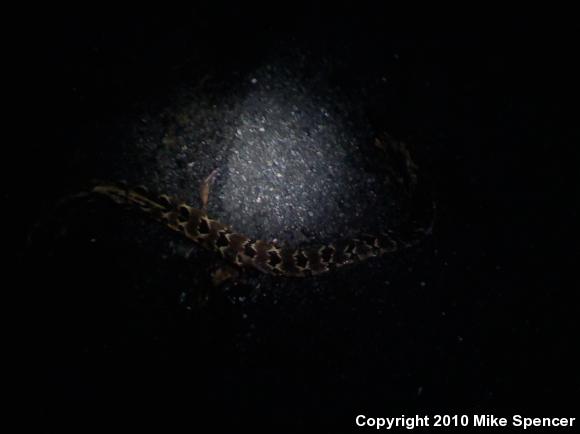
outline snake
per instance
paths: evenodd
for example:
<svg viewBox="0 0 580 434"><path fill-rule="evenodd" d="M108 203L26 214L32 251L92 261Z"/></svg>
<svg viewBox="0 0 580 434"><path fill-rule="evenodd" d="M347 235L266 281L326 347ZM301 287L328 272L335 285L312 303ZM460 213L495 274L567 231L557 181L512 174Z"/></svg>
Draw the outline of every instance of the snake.
<svg viewBox="0 0 580 434"><path fill-rule="evenodd" d="M201 192L203 207L197 208L167 194L152 194L147 187L141 186L132 189L120 183L101 183L93 186L90 193L108 198L117 204L127 206L147 215L206 249L216 252L226 260L240 267L251 267L261 272L274 276L305 277L322 274L376 257L395 252L415 245L431 232L433 224L433 217L426 225L417 225L403 235L395 230L383 229L374 234L363 234L342 240L316 245L293 247L278 244L274 241L255 239L236 231L228 225L209 216L204 208L209 188L207 183L202 184ZM417 184L417 167L411 158L406 146L401 142L388 141L376 139L375 145L391 157L398 156L403 163L403 168L396 177L392 167L387 170L387 176L398 179L412 195ZM405 175L403 180L401 173Z"/></svg>

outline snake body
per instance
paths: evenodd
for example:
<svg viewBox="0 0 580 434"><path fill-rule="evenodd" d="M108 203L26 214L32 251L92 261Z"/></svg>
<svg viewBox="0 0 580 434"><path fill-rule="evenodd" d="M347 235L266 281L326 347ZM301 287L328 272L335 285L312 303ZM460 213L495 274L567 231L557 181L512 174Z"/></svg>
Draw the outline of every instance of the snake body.
<svg viewBox="0 0 580 434"><path fill-rule="evenodd" d="M93 187L92 193L105 196L119 204L132 206L205 248L217 252L225 259L239 266L249 266L270 275L303 277L325 273L347 265L352 264L412 246L422 239L430 230L430 225L414 228L409 235L402 236L394 231L384 230L373 235L367 234L353 238L321 245L296 248L280 246L273 242L257 240L236 232L229 226L217 220L210 218L204 210L198 209L165 194L157 195L149 193L146 188L132 189L117 184L103 184ZM411 185L416 183L415 166L404 147L399 147L398 151L404 155L406 172L410 173Z"/></svg>

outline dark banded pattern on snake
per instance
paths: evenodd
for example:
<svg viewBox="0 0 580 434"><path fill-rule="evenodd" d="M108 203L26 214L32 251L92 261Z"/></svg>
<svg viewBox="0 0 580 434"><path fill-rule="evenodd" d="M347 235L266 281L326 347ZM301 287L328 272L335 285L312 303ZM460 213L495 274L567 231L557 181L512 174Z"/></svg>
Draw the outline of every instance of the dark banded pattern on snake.
<svg viewBox="0 0 580 434"><path fill-rule="evenodd" d="M191 206L167 195L151 195L145 188L131 189L113 183L94 186L92 193L105 196L119 204L132 206L205 248L219 253L225 259L239 266L250 266L262 272L272 275L302 277L316 275L334 270L338 268L415 245L430 229L416 229L412 235L404 238L398 237L391 231L383 231L375 235L362 235L354 238L321 245L301 248L291 248L277 245L272 242L257 240L236 232L229 226L211 218L204 211Z"/></svg>

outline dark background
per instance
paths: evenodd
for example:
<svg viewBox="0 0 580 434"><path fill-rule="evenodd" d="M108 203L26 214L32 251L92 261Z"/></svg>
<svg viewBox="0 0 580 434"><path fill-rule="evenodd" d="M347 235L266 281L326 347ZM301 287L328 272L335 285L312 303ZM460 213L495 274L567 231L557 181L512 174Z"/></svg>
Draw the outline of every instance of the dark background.
<svg viewBox="0 0 580 434"><path fill-rule="evenodd" d="M10 228L8 236L19 258L15 288L27 298L22 324L27 329L26 347L33 350L25 365L27 413L43 425L84 431L97 425L113 426L119 419L133 425L182 426L189 431L203 431L200 426L269 426L350 430L358 413L373 416L476 413L576 416L579 387L577 364L577 187L577 102L572 95L575 26L562 15L545 12L433 14L417 10L412 14L346 3L323 6L290 3L266 7L210 2L187 8L97 9L28 11L20 29L18 54L25 124L5 163L4 203L15 212L4 213ZM89 208L89 224L105 241L91 249L79 217L69 213L69 235L25 251L26 233L58 197L83 185L85 168L75 158L99 136L118 134L114 128L136 105L155 104L175 83L209 70L218 80L233 68L249 68L280 39L311 42L336 57L349 47L346 71L392 70L395 82L389 96L400 104L384 113L390 131L422 148L420 162L430 177L439 216L429 243L396 267L388 291L358 277L324 281L320 290L285 293L244 287L212 294L203 306L196 305L194 288L181 300L181 290L195 274L182 259L159 260L161 246L132 241L131 218ZM199 267L212 265L210 254ZM152 228L143 223L141 238Z"/></svg>

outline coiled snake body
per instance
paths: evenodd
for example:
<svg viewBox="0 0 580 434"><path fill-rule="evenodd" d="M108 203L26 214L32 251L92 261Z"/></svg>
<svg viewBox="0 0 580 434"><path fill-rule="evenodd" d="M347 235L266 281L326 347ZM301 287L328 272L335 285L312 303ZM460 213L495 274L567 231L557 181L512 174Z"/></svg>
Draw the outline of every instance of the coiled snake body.
<svg viewBox="0 0 580 434"><path fill-rule="evenodd" d="M133 189L113 184L104 184L93 187L92 193L105 196L119 204L130 205L145 213L191 240L208 249L219 253L222 257L239 266L250 266L262 272L278 276L292 276L299 277L316 275L371 258L412 246L422 239L430 231L432 220L424 227L414 227L410 235L404 236L396 235L394 231L384 230L372 235L364 235L341 241L311 247L297 248L279 246L272 242L257 240L236 232L225 224L210 218L204 210L195 208L164 194L160 195L150 194L145 188ZM416 182L416 167L401 143L396 152L404 156L404 165L412 187ZM377 147L387 150L382 142L376 142Z"/></svg>

